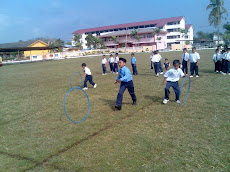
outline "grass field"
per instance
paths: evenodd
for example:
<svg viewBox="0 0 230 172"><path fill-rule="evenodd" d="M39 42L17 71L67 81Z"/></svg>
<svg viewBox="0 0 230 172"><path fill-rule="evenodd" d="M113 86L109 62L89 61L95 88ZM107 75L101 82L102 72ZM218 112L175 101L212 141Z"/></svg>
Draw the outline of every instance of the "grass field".
<svg viewBox="0 0 230 172"><path fill-rule="evenodd" d="M230 76L225 76L218 74L214 74L212 58L213 50L200 50L201 60L199 68L200 72L200 78L193 78L189 97L184 106L179 106L173 101L175 92L171 91L171 101L166 105L162 104L164 89L161 85L163 77L156 77L150 70L149 54L145 53L136 54L139 75L133 77L138 106L132 106L132 102L127 90L124 96L122 111L115 111L114 107L119 85L113 85L116 74L101 75L100 57L74 59L5 66L0 67L0 171L125 171L230 171L230 163ZM73 124L67 119L63 111L63 99L69 88L70 77L73 72L78 71L82 72L81 65L84 61L92 71L94 80L99 85L95 90L91 85L87 91L90 98L91 106L89 117L81 124ZM75 120L81 120L87 111L87 100L80 91L73 91L68 96L66 106L71 118ZM181 59L181 52L167 52L161 54L163 58L168 58L172 65L172 59ZM130 55L121 55L128 60L127 66L130 67ZM79 84L79 76L74 77L75 85ZM182 94L186 92L186 84Z"/></svg>

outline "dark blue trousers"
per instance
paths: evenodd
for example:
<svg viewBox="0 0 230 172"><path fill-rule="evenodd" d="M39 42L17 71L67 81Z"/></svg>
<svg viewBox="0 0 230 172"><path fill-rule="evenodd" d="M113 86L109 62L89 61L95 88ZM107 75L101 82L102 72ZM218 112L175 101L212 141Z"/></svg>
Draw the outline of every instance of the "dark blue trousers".
<svg viewBox="0 0 230 172"><path fill-rule="evenodd" d="M128 81L130 82L121 82L119 92L117 96L116 105L117 106L121 106L122 104L123 96L124 91L125 93L126 88L128 89L129 93L132 98L133 101L136 101L136 96L134 92L134 88L133 81Z"/></svg>
<svg viewBox="0 0 230 172"><path fill-rule="evenodd" d="M88 82L94 86L95 84L92 79L93 79L92 76L93 75L86 75L84 82L84 87L87 87L87 81L90 81Z"/></svg>
<svg viewBox="0 0 230 172"><path fill-rule="evenodd" d="M187 61L183 60L182 65L182 71L186 73L187 74L188 74L188 70Z"/></svg>
<svg viewBox="0 0 230 172"><path fill-rule="evenodd" d="M198 66L196 64L198 63L195 63L191 62L190 65L190 69L191 75L194 75L194 70L196 74L197 75L199 76L198 70Z"/></svg>
<svg viewBox="0 0 230 172"><path fill-rule="evenodd" d="M157 74L159 73L159 62L154 62L154 67L156 75Z"/></svg>
<svg viewBox="0 0 230 172"><path fill-rule="evenodd" d="M221 63L221 71L224 73L226 73L226 66L225 59L223 59Z"/></svg>
<svg viewBox="0 0 230 172"><path fill-rule="evenodd" d="M114 63L114 72L118 72L118 67L117 63Z"/></svg>
<svg viewBox="0 0 230 172"><path fill-rule="evenodd" d="M159 65L159 72L163 72L163 70L162 65L160 60Z"/></svg>
<svg viewBox="0 0 230 172"><path fill-rule="evenodd" d="M113 67L114 69L113 63L110 63L110 69L112 73L114 71Z"/></svg>
<svg viewBox="0 0 230 172"><path fill-rule="evenodd" d="M106 68L105 64L102 64L103 75L104 74L106 73Z"/></svg>
<svg viewBox="0 0 230 172"><path fill-rule="evenodd" d="M169 100L169 98L170 90L169 92L170 87L173 87L174 93L175 91L176 101L179 100L179 86L178 81L176 82L167 81L165 89L165 99Z"/></svg>
<svg viewBox="0 0 230 172"><path fill-rule="evenodd" d="M151 69L153 69L153 62L151 60Z"/></svg>
<svg viewBox="0 0 230 172"><path fill-rule="evenodd" d="M136 65L132 64L133 75L138 75L138 74L137 70Z"/></svg>
<svg viewBox="0 0 230 172"><path fill-rule="evenodd" d="M230 68L229 70L230 66L230 61L226 60L225 59L225 63L226 73L230 73Z"/></svg>

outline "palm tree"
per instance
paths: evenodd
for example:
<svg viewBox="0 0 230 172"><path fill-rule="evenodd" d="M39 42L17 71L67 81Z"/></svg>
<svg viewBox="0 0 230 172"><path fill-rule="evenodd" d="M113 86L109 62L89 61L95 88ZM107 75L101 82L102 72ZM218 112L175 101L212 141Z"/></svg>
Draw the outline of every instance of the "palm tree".
<svg viewBox="0 0 230 172"><path fill-rule="evenodd" d="M130 33L132 38L137 40L139 42L140 40L140 36L138 35L138 31L136 30L132 30L134 31L130 31L132 32ZM139 47L139 43L138 44Z"/></svg>
<svg viewBox="0 0 230 172"><path fill-rule="evenodd" d="M219 38L220 34L219 29L221 23L221 19L225 18L222 16L226 15L227 17L228 13L227 11L224 7L224 1L222 0L210 0L210 4L206 7L206 11L207 10L211 9L211 12L210 12L208 20L209 20L210 25L214 25L215 28L218 28L218 45L219 43Z"/></svg>
<svg viewBox="0 0 230 172"><path fill-rule="evenodd" d="M153 31L154 40L156 43L156 50L158 46L157 45L156 38L155 40L155 35L159 36L159 34L161 30L161 29L157 27L158 28L154 28Z"/></svg>

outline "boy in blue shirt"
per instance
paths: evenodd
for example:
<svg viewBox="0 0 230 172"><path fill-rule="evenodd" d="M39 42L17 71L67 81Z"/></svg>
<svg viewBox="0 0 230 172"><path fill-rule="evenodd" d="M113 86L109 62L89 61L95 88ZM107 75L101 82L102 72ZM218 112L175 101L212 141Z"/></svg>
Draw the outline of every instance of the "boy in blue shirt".
<svg viewBox="0 0 230 172"><path fill-rule="evenodd" d="M133 73L133 75L138 75L137 69L136 66L136 58L134 57L134 53L131 53L131 62Z"/></svg>
<svg viewBox="0 0 230 172"><path fill-rule="evenodd" d="M121 110L122 105L123 93L125 92L126 88L128 89L129 93L132 98L133 102L133 105L136 105L136 96L134 92L134 87L132 79L132 75L129 69L125 66L126 64L126 59L122 58L119 58L119 60L118 64L120 68L118 71L118 75L114 84L120 83L120 88L117 97L115 108L119 110Z"/></svg>
<svg viewBox="0 0 230 172"><path fill-rule="evenodd" d="M168 100L169 102L169 98L170 90L169 92L170 86L171 88L172 86L176 96L176 101L179 105L180 104L179 97L179 86L178 82L181 76L182 77L187 77L179 67L180 65L180 61L178 60L174 60L173 63L174 68L167 71L164 75L164 79L162 85L164 86L166 79L167 81L165 89L165 96L163 102L163 104L167 104Z"/></svg>

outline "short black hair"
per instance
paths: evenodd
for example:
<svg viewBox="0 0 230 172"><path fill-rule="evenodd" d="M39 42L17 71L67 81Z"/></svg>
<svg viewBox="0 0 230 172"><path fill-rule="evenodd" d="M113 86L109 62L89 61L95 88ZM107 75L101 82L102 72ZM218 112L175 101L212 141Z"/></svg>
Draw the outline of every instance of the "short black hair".
<svg viewBox="0 0 230 172"><path fill-rule="evenodd" d="M102 56L105 57L105 55Z"/></svg>
<svg viewBox="0 0 230 172"><path fill-rule="evenodd" d="M113 54L110 54L110 56L113 56Z"/></svg>
<svg viewBox="0 0 230 172"><path fill-rule="evenodd" d="M126 59L121 57L120 59L119 57L119 62L120 60L123 61L125 63L126 63Z"/></svg>
<svg viewBox="0 0 230 172"><path fill-rule="evenodd" d="M155 54L157 54L157 51L152 52Z"/></svg>
<svg viewBox="0 0 230 172"><path fill-rule="evenodd" d="M182 49L185 50L187 51L187 48Z"/></svg>
<svg viewBox="0 0 230 172"><path fill-rule="evenodd" d="M180 61L178 60L174 60L173 62L173 66L177 64L181 65L180 64Z"/></svg>
<svg viewBox="0 0 230 172"><path fill-rule="evenodd" d="M222 46L218 45L217 48L218 46L218 48Z"/></svg>
<svg viewBox="0 0 230 172"><path fill-rule="evenodd" d="M230 48L228 48L227 51L230 51Z"/></svg>
<svg viewBox="0 0 230 172"><path fill-rule="evenodd" d="M220 50L216 49L215 52L218 52Z"/></svg>
<svg viewBox="0 0 230 172"><path fill-rule="evenodd" d="M82 63L82 67L87 65L86 64L86 63Z"/></svg>
<svg viewBox="0 0 230 172"><path fill-rule="evenodd" d="M168 58L165 58L165 60L168 60Z"/></svg>
<svg viewBox="0 0 230 172"><path fill-rule="evenodd" d="M118 55L118 53L115 53L115 55Z"/></svg>
<svg viewBox="0 0 230 172"><path fill-rule="evenodd" d="M159 50L156 50L156 53L159 53Z"/></svg>
<svg viewBox="0 0 230 172"><path fill-rule="evenodd" d="M196 50L196 47L191 48L194 49Z"/></svg>
<svg viewBox="0 0 230 172"><path fill-rule="evenodd" d="M131 53L131 55L134 55L134 53Z"/></svg>

